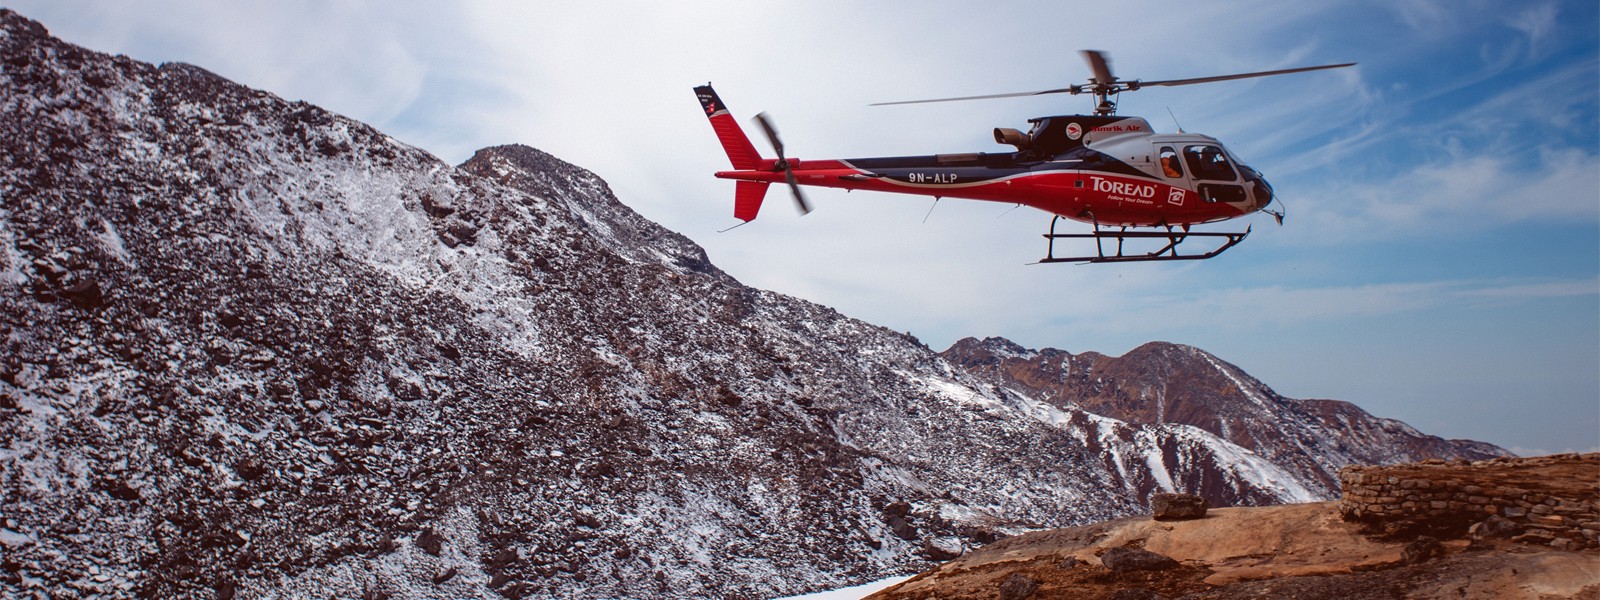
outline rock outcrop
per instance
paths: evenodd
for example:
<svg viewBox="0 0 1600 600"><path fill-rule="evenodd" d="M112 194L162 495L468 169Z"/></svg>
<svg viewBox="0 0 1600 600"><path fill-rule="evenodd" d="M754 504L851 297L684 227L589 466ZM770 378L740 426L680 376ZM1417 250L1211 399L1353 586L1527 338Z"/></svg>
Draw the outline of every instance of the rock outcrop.
<svg viewBox="0 0 1600 600"><path fill-rule="evenodd" d="M1488 525L1487 534L1497 537L1516 530L1513 541L1551 545L1557 548L1600 548L1600 453L1466 462L1427 461L1419 464L1347 467L1340 475L1344 490L1338 509L1347 519L1373 524L1391 531L1418 529L1460 535L1478 523Z"/></svg>
<svg viewBox="0 0 1600 600"><path fill-rule="evenodd" d="M1156 520L1180 520L1202 518L1206 515L1208 505L1204 498L1192 494L1158 493L1152 496L1151 501L1152 517Z"/></svg>

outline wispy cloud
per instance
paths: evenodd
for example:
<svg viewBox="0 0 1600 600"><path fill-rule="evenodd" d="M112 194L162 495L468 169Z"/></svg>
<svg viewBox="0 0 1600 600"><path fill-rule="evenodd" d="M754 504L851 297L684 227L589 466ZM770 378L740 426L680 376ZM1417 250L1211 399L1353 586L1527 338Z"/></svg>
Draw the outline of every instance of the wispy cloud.
<svg viewBox="0 0 1600 600"><path fill-rule="evenodd" d="M1527 8L1510 16L1508 20L1509 26L1519 31L1525 35L1528 42L1529 54L1536 59L1544 56L1547 49L1548 37L1555 28L1558 14L1558 6L1553 3L1541 3Z"/></svg>
<svg viewBox="0 0 1600 600"><path fill-rule="evenodd" d="M1486 287L1457 290L1456 295L1462 298L1500 299L1511 300L1571 297L1580 296L1600 296L1600 279L1592 280L1573 280L1518 283L1509 283Z"/></svg>
<svg viewBox="0 0 1600 600"><path fill-rule="evenodd" d="M1269 327L1322 325L1447 308L1489 309L1517 306L1544 299L1600 295L1600 279L1561 280L1426 281L1383 284L1314 287L1267 286L1162 293L1156 288L1125 296L1118 303L1078 312L1064 318L1079 328L1150 332L1151 336L1172 331L1224 328L1237 332Z"/></svg>
<svg viewBox="0 0 1600 600"><path fill-rule="evenodd" d="M1310 241L1327 244L1422 232L1444 233L1479 230L1520 222L1594 222L1600 219L1600 157L1575 149L1542 149L1533 167L1524 166L1525 159L1484 153L1460 157L1446 156L1380 180L1334 182L1301 198L1290 199L1299 214L1319 235Z"/></svg>

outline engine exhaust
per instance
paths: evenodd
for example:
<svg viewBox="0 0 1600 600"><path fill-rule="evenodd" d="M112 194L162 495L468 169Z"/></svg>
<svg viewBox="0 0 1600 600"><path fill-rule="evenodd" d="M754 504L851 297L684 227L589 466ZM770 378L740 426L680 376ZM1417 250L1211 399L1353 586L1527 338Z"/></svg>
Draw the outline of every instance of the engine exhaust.
<svg viewBox="0 0 1600 600"><path fill-rule="evenodd" d="M998 143L1011 145L1015 147L1020 151L1027 151L1031 146L1031 138L1026 134L1016 129L1008 128L995 128L993 132L995 141Z"/></svg>

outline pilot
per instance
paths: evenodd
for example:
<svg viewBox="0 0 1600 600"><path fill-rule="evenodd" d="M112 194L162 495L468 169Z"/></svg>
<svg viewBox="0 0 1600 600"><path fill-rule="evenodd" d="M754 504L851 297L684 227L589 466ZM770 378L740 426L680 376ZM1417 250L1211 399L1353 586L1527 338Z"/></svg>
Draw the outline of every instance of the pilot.
<svg viewBox="0 0 1600 600"><path fill-rule="evenodd" d="M1169 178L1182 178L1182 173L1177 162L1177 156L1173 154L1167 154L1160 157L1160 163L1165 175Z"/></svg>

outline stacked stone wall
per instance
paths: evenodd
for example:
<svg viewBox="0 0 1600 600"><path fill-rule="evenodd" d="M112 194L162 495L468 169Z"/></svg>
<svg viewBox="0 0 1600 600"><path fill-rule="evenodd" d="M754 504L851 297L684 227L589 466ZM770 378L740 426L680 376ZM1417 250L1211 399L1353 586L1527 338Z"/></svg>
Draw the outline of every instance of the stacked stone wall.
<svg viewBox="0 0 1600 600"><path fill-rule="evenodd" d="M1342 496L1339 508L1345 519L1374 523L1430 523L1471 525L1497 516L1514 523L1521 532L1512 541L1549 545L1567 549L1600 548L1600 452L1467 462L1434 460L1404 465L1346 467L1340 473Z"/></svg>

